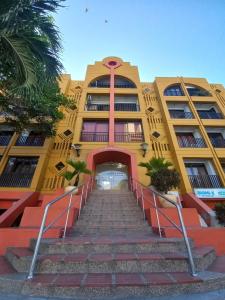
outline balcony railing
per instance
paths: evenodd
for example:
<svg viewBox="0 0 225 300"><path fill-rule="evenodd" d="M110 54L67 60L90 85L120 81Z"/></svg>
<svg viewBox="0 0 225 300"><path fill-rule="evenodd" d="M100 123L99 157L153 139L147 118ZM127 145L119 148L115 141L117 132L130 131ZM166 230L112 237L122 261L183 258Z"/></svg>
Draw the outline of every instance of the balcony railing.
<svg viewBox="0 0 225 300"><path fill-rule="evenodd" d="M138 104L134 103L115 103L114 106L115 111L140 111L140 108Z"/></svg>
<svg viewBox="0 0 225 300"><path fill-rule="evenodd" d="M43 146L45 139L45 137L43 136L33 136L31 135L27 137L25 136L20 136L17 140L15 145L18 146Z"/></svg>
<svg viewBox="0 0 225 300"><path fill-rule="evenodd" d="M135 85L127 83L115 83L114 86L114 88L135 88Z"/></svg>
<svg viewBox="0 0 225 300"><path fill-rule="evenodd" d="M100 88L110 88L110 83L94 82L90 84L90 87L97 88L95 87ZM125 84L121 83L115 83L114 86L114 88L134 88L136 87L132 84L124 83Z"/></svg>
<svg viewBox="0 0 225 300"><path fill-rule="evenodd" d="M87 104L85 108L86 108L86 111L109 111L110 109L110 105L108 104Z"/></svg>
<svg viewBox="0 0 225 300"><path fill-rule="evenodd" d="M170 116L171 118L178 119L193 119L194 117L192 113L191 112L177 111L169 110Z"/></svg>
<svg viewBox="0 0 225 300"><path fill-rule="evenodd" d="M210 137L210 140L212 144L215 148L225 148L225 139L216 138Z"/></svg>
<svg viewBox="0 0 225 300"><path fill-rule="evenodd" d="M202 119L223 119L223 115L221 113L213 112L203 111L205 112L201 111L198 111L199 117Z"/></svg>
<svg viewBox="0 0 225 300"><path fill-rule="evenodd" d="M110 83L98 82L94 82L90 84L90 87L97 88L95 87L102 88L110 88Z"/></svg>
<svg viewBox="0 0 225 300"><path fill-rule="evenodd" d="M108 132L83 132L82 131L80 140L83 142L108 142L109 137Z"/></svg>
<svg viewBox="0 0 225 300"><path fill-rule="evenodd" d="M134 133L128 132L115 132L115 141L118 142L126 143L131 142L142 142L144 141L144 137L143 133L138 133L132 132Z"/></svg>
<svg viewBox="0 0 225 300"><path fill-rule="evenodd" d="M9 174L4 174L0 175L0 187L29 187L31 183L33 176L33 174L23 174L17 173L19 174L15 174L7 173Z"/></svg>
<svg viewBox="0 0 225 300"><path fill-rule="evenodd" d="M192 186L192 188L221 188L222 186L221 181L218 175L189 175L189 179Z"/></svg>
<svg viewBox="0 0 225 300"><path fill-rule="evenodd" d="M0 146L7 146L9 143L12 137L11 135L3 135L1 136L0 137Z"/></svg>
<svg viewBox="0 0 225 300"><path fill-rule="evenodd" d="M206 146L206 145L203 139L201 138L196 138L192 137L188 138L185 136L179 136L177 137L178 139L178 143L181 148L205 148Z"/></svg>

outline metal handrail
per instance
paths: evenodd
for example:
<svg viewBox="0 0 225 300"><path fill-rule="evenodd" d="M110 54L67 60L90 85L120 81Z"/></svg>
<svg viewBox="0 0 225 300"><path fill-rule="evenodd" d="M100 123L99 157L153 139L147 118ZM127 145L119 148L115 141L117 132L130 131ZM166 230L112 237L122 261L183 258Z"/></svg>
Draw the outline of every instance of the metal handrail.
<svg viewBox="0 0 225 300"><path fill-rule="evenodd" d="M151 203L151 204L156 210L156 214L157 222L159 227L159 231L160 237L162 237L161 232L161 228L159 216L159 213L163 215L178 231L182 233L186 247L187 250L189 263L190 267L191 275L195 277L197 274L195 265L191 248L187 234L186 228L185 227L183 218L180 205L173 201L168 198L157 191L153 190L152 188L143 186L142 184L135 179L131 178L131 188L133 192L135 192L136 198L137 196L138 198L137 189L138 184L141 188L141 197L143 212L144 210L144 194L142 189L147 188L153 193L154 205L151 200L147 199L147 201ZM156 199L156 195L161 197L168 202L176 207L177 210L180 223L180 227L175 223L163 212L160 209L157 205ZM133 189L133 185L136 186L136 191L134 190Z"/></svg>
<svg viewBox="0 0 225 300"><path fill-rule="evenodd" d="M92 187L93 181L91 176L90 178L87 183L88 184L83 184L73 188L72 190L65 193L61 195L54 199L45 206L44 214L43 215L41 224L37 240L29 271L27 278L29 280L33 278L35 268L39 249L43 234L50 228L67 212L63 235L62 238L65 238L71 206L72 206L72 196L74 191L78 188L82 188L81 193L80 205L79 210L78 217L79 219L81 208L82 210L83 198L85 204L87 199L89 186L90 183L90 190L92 190ZM57 202L66 197L66 196L70 194L68 207L63 210L48 226L45 226L46 221L49 209L49 208ZM85 185L86 187L86 192L84 197L84 195Z"/></svg>

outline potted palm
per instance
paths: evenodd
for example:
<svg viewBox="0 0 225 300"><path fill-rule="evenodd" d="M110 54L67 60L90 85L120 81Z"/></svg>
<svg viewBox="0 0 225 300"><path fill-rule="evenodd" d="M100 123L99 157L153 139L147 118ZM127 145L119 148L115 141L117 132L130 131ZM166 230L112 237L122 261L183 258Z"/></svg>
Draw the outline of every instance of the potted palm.
<svg viewBox="0 0 225 300"><path fill-rule="evenodd" d="M138 165L147 169L147 171L146 175L151 177L151 184L155 190L156 190L170 199L176 202L177 200L177 196L175 195L170 195L169 196L168 191L172 189L176 189L180 184L180 176L178 172L174 169L171 169L172 165L171 163L167 161L163 158L152 158L149 162L145 163L142 162ZM160 202L163 207L168 207L173 206L173 205L160 196L159 199Z"/></svg>
<svg viewBox="0 0 225 300"><path fill-rule="evenodd" d="M163 169L167 169L172 166L172 163L168 161L165 160L165 158L157 158L153 157L152 159L147 162L141 162L140 161L139 166L144 167L148 170L147 171L146 175L151 177L151 179L153 175Z"/></svg>
<svg viewBox="0 0 225 300"><path fill-rule="evenodd" d="M76 187L77 187L73 192L73 194L76 194L78 191L78 187L80 178L80 174L91 174L91 171L88 169L87 168L86 162L82 161L76 161L71 159L67 161L67 163L72 169L72 171L67 171L62 175L69 183L69 185L65 187L65 192L66 192L70 191Z"/></svg>

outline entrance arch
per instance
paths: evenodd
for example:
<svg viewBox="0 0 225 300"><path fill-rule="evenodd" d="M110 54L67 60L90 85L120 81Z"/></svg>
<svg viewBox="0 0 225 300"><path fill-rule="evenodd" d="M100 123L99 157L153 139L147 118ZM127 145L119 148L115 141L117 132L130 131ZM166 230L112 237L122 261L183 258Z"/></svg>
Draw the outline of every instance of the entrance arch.
<svg viewBox="0 0 225 300"><path fill-rule="evenodd" d="M137 164L135 154L127 150L119 148L113 147L109 148L103 148L94 150L88 154L87 161L87 167L94 172L96 172L96 166L101 165L107 164L108 163L113 165L113 163L118 164L125 165L127 168L128 177L133 177L131 178L137 179Z"/></svg>

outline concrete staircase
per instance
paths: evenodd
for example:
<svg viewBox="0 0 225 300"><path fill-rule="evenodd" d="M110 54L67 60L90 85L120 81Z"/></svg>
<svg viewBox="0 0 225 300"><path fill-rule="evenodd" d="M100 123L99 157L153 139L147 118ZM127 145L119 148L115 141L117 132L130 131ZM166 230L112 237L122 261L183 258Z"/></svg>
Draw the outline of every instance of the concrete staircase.
<svg viewBox="0 0 225 300"><path fill-rule="evenodd" d="M72 230L64 241L60 239L46 239L42 241L38 258L35 277L30 281L25 280L31 260L35 243L33 239L29 248L14 248L8 249L6 257L11 266L5 267L8 271L0 277L0 288L2 292L18 293L28 295L63 297L82 297L86 298L113 297L158 295L197 292L221 288L225 286L225 273L208 270L217 257L212 247L201 247L195 248L192 243L194 258L198 272L198 277L192 277L189 272L186 250L182 239L176 238L160 238L152 232L151 228L143 218L143 214L136 202L131 192L101 191L93 191L79 219Z"/></svg>

